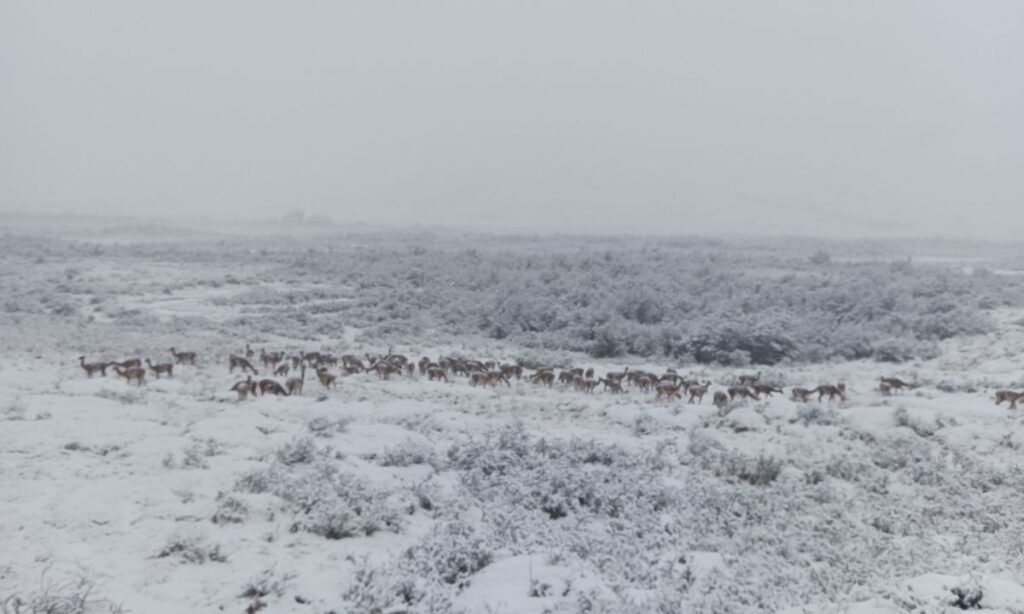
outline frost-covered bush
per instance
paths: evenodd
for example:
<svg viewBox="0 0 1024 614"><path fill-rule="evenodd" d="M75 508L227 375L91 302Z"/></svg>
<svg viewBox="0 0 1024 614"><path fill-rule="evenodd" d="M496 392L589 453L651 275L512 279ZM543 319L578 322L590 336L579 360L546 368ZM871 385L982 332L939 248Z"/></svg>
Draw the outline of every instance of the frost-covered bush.
<svg viewBox="0 0 1024 614"><path fill-rule="evenodd" d="M446 584L461 587L474 574L493 562L494 556L487 539L471 524L457 520L442 523L434 527L430 534L422 542L405 553L405 558L409 563L409 569L421 577L435 578Z"/></svg>
<svg viewBox="0 0 1024 614"><path fill-rule="evenodd" d="M24 420L28 409L27 405L20 397L16 397L4 407L1 413L6 420L13 420L15 421Z"/></svg>
<svg viewBox="0 0 1024 614"><path fill-rule="evenodd" d="M197 442L183 449L183 454L180 466L183 468L199 468L203 469L210 468L207 459L207 448Z"/></svg>
<svg viewBox="0 0 1024 614"><path fill-rule="evenodd" d="M307 424L308 430L316 437L328 438L337 433L341 433L346 432L348 427L351 422L351 418L330 418L326 416L319 416L310 420Z"/></svg>
<svg viewBox="0 0 1024 614"><path fill-rule="evenodd" d="M85 578L74 581L59 582L51 581L44 576L38 589L9 595L0 595L0 614L122 614L122 608L108 600L93 596L94 583Z"/></svg>
<svg viewBox="0 0 1024 614"><path fill-rule="evenodd" d="M292 531L305 531L331 539L341 539L359 536L369 536L381 531L399 531L401 527L402 506L390 500L390 493L361 478L342 472L327 460L321 460L310 465L278 462L264 469L251 471L240 478L236 484L237 489L244 492L271 493L286 501L294 512L295 519L291 526Z"/></svg>
<svg viewBox="0 0 1024 614"><path fill-rule="evenodd" d="M167 543L155 556L159 558L175 557L186 563L197 564L203 564L207 562L227 562L227 556L219 544L209 545L201 538L194 536L177 535L170 538Z"/></svg>
<svg viewBox="0 0 1024 614"><path fill-rule="evenodd" d="M245 502L236 497L222 494L218 499L218 506L210 520L215 524L238 524L244 522L248 517L249 513L249 509Z"/></svg>
<svg viewBox="0 0 1024 614"><path fill-rule="evenodd" d="M564 239L547 241L545 251L520 252L515 245L494 242L481 249L439 249L429 245L401 246L370 244L356 259L345 278L358 287L358 300L336 305L335 309L377 336L413 334L425 325L438 326L448 334L484 334L534 347L586 351L599 358L627 354L689 358L702 362L773 364L783 360L818 360L843 357L900 360L934 354L935 341L962 334L974 334L991 328L979 305L1004 303L1007 296L1020 295L1019 283L1007 288L984 276L969 276L943 267L882 262L833 263L807 257L807 253L787 253L774 245L711 244L698 241L621 241L597 251ZM304 259L293 271L313 280L332 273L322 266ZM765 271L764 258L770 258L774 270ZM415 313L408 308L411 301L422 310Z"/></svg>
<svg viewBox="0 0 1024 614"><path fill-rule="evenodd" d="M934 435L939 426L936 422L928 422L918 417L912 416L905 407L897 407L892 413L895 424L898 426L910 428L913 432L922 437L930 437Z"/></svg>
<svg viewBox="0 0 1024 614"><path fill-rule="evenodd" d="M263 571L245 582L242 587L239 596L245 598L258 598L272 595L281 597L291 585L294 578L294 574L284 574L277 572L274 568L270 568Z"/></svg>
<svg viewBox="0 0 1024 614"><path fill-rule="evenodd" d="M541 439L533 441L518 427L511 427L461 445L453 446L449 451L449 462L463 473L463 483L476 496L507 498L510 503L544 515L551 519L597 515L613 518L627 517L637 512L650 513L668 507L672 499L667 489L646 478L648 468L655 462L653 458L636 458L619 450L605 450L605 457L595 457L593 447L577 442L565 443Z"/></svg>
<svg viewBox="0 0 1024 614"><path fill-rule="evenodd" d="M822 407L822 405L806 403L797 407L796 416L789 421L802 424L804 426L827 426L837 424L841 419L839 414L835 409Z"/></svg>
<svg viewBox="0 0 1024 614"><path fill-rule="evenodd" d="M14 276L5 296L5 310L20 317L43 313L53 321L76 320L84 296L104 295L113 306L117 293L174 292L182 288L227 283L240 291L212 299L220 307L236 307L240 315L227 321L162 321L137 308L105 313L127 335L224 326L240 337L275 335L297 339L340 338L347 327L361 328L364 340L405 342L428 335L443 338L484 336L511 341L535 350L588 352L595 356L635 355L732 364L773 364L783 361L820 361L835 358L898 360L933 356L940 340L992 330L986 310L1022 302L1024 281L1014 276L966 274L950 266L911 263L882 245L868 246L869 259L859 257L857 244L736 240L617 238L599 243L576 238L452 237L441 243L426 237L362 235L346 239L343 258L335 237L283 239L270 251L243 237L208 243L106 246L98 253L90 246L51 240L36 242L59 261L73 262L84 271L96 257L191 264L193 270L230 268L238 272L221 279L180 280L94 288L85 275L67 276L64 266L47 268L45 285L34 276ZM827 250L832 259L812 256Z"/></svg>
<svg viewBox="0 0 1024 614"><path fill-rule="evenodd" d="M405 467L424 464L439 468L440 460L430 445L421 442L410 440L398 445L384 449L379 456L378 461L381 466L388 467Z"/></svg>
<svg viewBox="0 0 1024 614"><path fill-rule="evenodd" d="M778 458L767 456L748 457L738 453L721 454L712 462L714 471L717 476L737 479L755 486L762 486L774 482L778 477L782 468L782 461Z"/></svg>
<svg viewBox="0 0 1024 614"><path fill-rule="evenodd" d="M313 462L316 456L317 452L315 444L312 438L308 437L299 437L281 446L275 453L276 459L284 465L301 464L307 464Z"/></svg>

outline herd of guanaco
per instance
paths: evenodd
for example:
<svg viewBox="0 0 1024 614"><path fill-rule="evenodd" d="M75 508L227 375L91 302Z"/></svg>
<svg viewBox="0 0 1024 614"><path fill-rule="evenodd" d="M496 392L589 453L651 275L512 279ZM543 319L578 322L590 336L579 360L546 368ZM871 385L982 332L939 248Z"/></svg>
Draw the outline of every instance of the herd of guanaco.
<svg viewBox="0 0 1024 614"><path fill-rule="evenodd" d="M627 369L620 372L609 372L598 378L593 368L568 368L557 373L555 368L539 368L527 375L522 365L443 356L435 361L425 356L415 363L406 356L389 351L383 356L365 355L361 358L350 354L338 357L320 352L303 352L288 357L283 351L270 353L261 349L258 354L247 344L244 353L230 355L228 359L229 372L239 371L247 375L246 379L237 381L231 388L241 400L264 394L289 395L302 394L307 368L313 370L322 386L328 389L336 386L338 376L330 371L337 368L341 376L373 372L382 380L388 380L395 376L424 376L430 381L449 382L450 377L465 377L471 386L510 387L512 378L547 387L558 385L591 394L598 390L614 393L624 393L627 386L638 391L655 393L655 399L667 401L686 395L689 403L701 404L711 388L711 382L685 378L670 368L662 375ZM781 388L761 381L760 374L740 376L735 384L712 394L712 403L721 408L732 400L748 398L755 399L783 392ZM813 389L794 388L793 400L808 402L815 393L819 400L846 400L846 386L841 383L821 385ZM254 363L257 359L261 366L274 375L286 377L295 371L301 375L289 377L283 385L270 378L253 379L259 373ZM884 394L909 386L891 377L881 388Z"/></svg>
<svg viewBox="0 0 1024 614"><path fill-rule="evenodd" d="M146 369L142 367L143 361L138 358L130 358L122 361L86 362L85 356L79 356L79 363L89 379L98 374L105 377L108 369L112 368L117 375L126 379L128 383L134 383L140 386L145 383L147 369L158 379L165 375L173 378L173 370L175 365L196 365L196 352L178 352L172 347L169 351L175 361L153 364L149 358L145 359Z"/></svg>
<svg viewBox="0 0 1024 614"><path fill-rule="evenodd" d="M594 368L567 368L557 371L552 367L541 367L526 376L524 367L515 363L508 364L444 356L435 360L425 357L414 363L406 356L389 351L383 356L366 354L362 358L349 354L338 357L322 352L302 352L289 356L284 352L255 351L247 343L244 352L228 355L229 373L240 372L247 375L246 379L237 381L230 389L242 400L260 395L294 396L303 394L307 368L312 370L323 389L336 388L339 376L374 372L382 381L397 376L426 376L429 381L450 382L449 377L464 376L471 386L510 387L512 378L551 388L557 384L590 395L599 389L611 393L624 393L627 387L642 392L654 392L657 401L687 398L688 404L701 404L713 385L710 381L681 376L670 367L662 375L628 368L596 378ZM720 408L737 399L758 399L784 393L781 387L763 381L758 373L741 375L723 390L715 390L711 396L712 404ZM78 361L88 377L105 376L109 367L130 383L145 384L146 369L139 358L106 362L87 362L83 355ZM819 385L814 388L792 387L789 397L796 402L847 400L845 383ZM178 352L174 347L169 350L175 362L154 364L147 358L144 364L157 379L163 376L173 377L174 365L196 365L196 352ZM894 377L880 377L877 391L886 396L912 388L913 384ZM1024 396L1024 392L1001 390L996 392L996 404L1008 403L1013 410ZM253 363L257 362L273 376L286 378L283 384L271 378L253 379L259 372Z"/></svg>

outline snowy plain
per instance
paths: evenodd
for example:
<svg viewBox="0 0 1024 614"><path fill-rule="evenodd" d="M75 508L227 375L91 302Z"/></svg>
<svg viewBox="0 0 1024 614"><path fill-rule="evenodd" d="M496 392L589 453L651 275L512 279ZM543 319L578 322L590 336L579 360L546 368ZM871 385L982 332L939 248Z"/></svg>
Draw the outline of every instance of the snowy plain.
<svg viewBox="0 0 1024 614"><path fill-rule="evenodd" d="M269 239L167 232L154 239L123 229L56 236L14 229L5 236L0 405L0 612L445 612L523 614L570 612L954 612L1024 612L1024 427L1020 412L993 403L996 389L1023 389L1019 353L1024 344L1024 294L998 281L1018 276L975 272L986 261L994 271L1019 272L1013 259L953 245L951 261L919 265L891 246L832 245L811 271L803 268L824 246L756 247L777 255L765 276L860 275L861 261L896 261L900 276L939 275L942 284L989 283L996 298L982 305L986 325L967 334L898 342L919 355L894 364L866 356L749 364L749 354L730 364L699 364L688 356L592 351L537 342L538 332L477 323L455 335L441 308L423 306L423 279L388 274L388 292L358 284L367 253L385 254L397 244L430 262L437 248L487 254L480 237L318 237L313 244L333 246L330 258L309 253L307 238L282 238L279 250L261 248ZM435 383L419 374L382 381L370 373L340 377L336 389L323 389L310 374L303 395L237 400L226 356L243 352L247 342L258 349L363 354L450 355L537 365L594 367L598 375L627 368L661 373L670 366L723 389L747 372L786 388L844 381L849 401L797 403L784 396L714 405L656 401L649 391L589 394L516 380L496 388L470 386L463 376ZM137 387L114 376L87 378L77 360L169 359L170 346L198 352L198 363ZM506 249L571 258L580 248L573 239L511 240ZM612 335L671 323L641 318L601 324ZM284 257L314 261L337 274L298 276ZM880 376L899 376L915 387L889 396L877 390ZM743 251L744 244L698 245L686 250ZM615 246L594 258L615 262ZM394 303L360 304L367 294Z"/></svg>

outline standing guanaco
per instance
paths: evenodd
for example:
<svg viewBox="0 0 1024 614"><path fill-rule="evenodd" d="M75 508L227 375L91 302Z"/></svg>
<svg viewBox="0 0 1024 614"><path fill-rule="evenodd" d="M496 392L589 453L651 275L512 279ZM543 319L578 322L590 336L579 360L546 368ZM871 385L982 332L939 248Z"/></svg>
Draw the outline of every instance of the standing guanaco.
<svg viewBox="0 0 1024 614"><path fill-rule="evenodd" d="M115 363L98 362L86 363L84 356L80 356L79 359L80 365L87 375L91 379L97 372L102 376L106 377L106 370L110 365Z"/></svg>
<svg viewBox="0 0 1024 614"><path fill-rule="evenodd" d="M174 347L170 347L170 352L174 358L177 365L195 365L196 357L196 353L192 351L177 352Z"/></svg>
<svg viewBox="0 0 1024 614"><path fill-rule="evenodd" d="M134 380L136 384L140 386L145 383L145 370L138 367L134 367L122 370L120 366L115 366L114 368L118 375L125 378L126 382L130 383Z"/></svg>
<svg viewBox="0 0 1024 614"><path fill-rule="evenodd" d="M170 377L173 377L173 365L170 363L153 364L148 357L145 361L147 366L154 374L159 379L163 373Z"/></svg>

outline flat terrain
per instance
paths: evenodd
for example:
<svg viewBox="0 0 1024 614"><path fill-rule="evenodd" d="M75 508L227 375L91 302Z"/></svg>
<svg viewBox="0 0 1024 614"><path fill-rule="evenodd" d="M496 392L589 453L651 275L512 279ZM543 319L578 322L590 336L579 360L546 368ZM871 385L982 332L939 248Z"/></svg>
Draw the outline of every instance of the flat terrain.
<svg viewBox="0 0 1024 614"><path fill-rule="evenodd" d="M10 349L0 360L0 600L5 612L312 612L858 612L1024 611L1024 423L1020 412L993 402L996 389L1021 389L1022 306L1009 301L986 309L989 331L937 340L934 355L893 365L868 359L781 363L769 366L708 366L663 356L601 358L481 335L451 336L438 327L389 335L360 321L317 336L259 327L260 317L281 316L283 291L304 293L303 311L360 299L358 286L275 277L266 268L234 263L238 250L194 266L171 264L179 245L160 258L101 255L75 263L59 250L34 261L26 238L2 277L10 302L0 326ZM390 348L411 357L453 355L503 362L518 360L594 368L598 376L627 367L662 373L670 366L723 390L745 372L785 387L786 395L714 405L655 400L652 392L585 393L512 379L510 386L474 387L461 375L436 383L419 374L382 381L372 374L339 375L337 388L324 389L309 372L302 396L236 399L226 357L253 349L383 354ZM173 376L134 386L115 376L87 378L77 360L119 360L132 356L165 362L171 345L199 352L198 366L176 365ZM842 381L849 400L797 403L788 398L789 389ZM899 376L915 387L887 397L878 390L879 376ZM405 297L395 308L415 310L415 299Z"/></svg>

